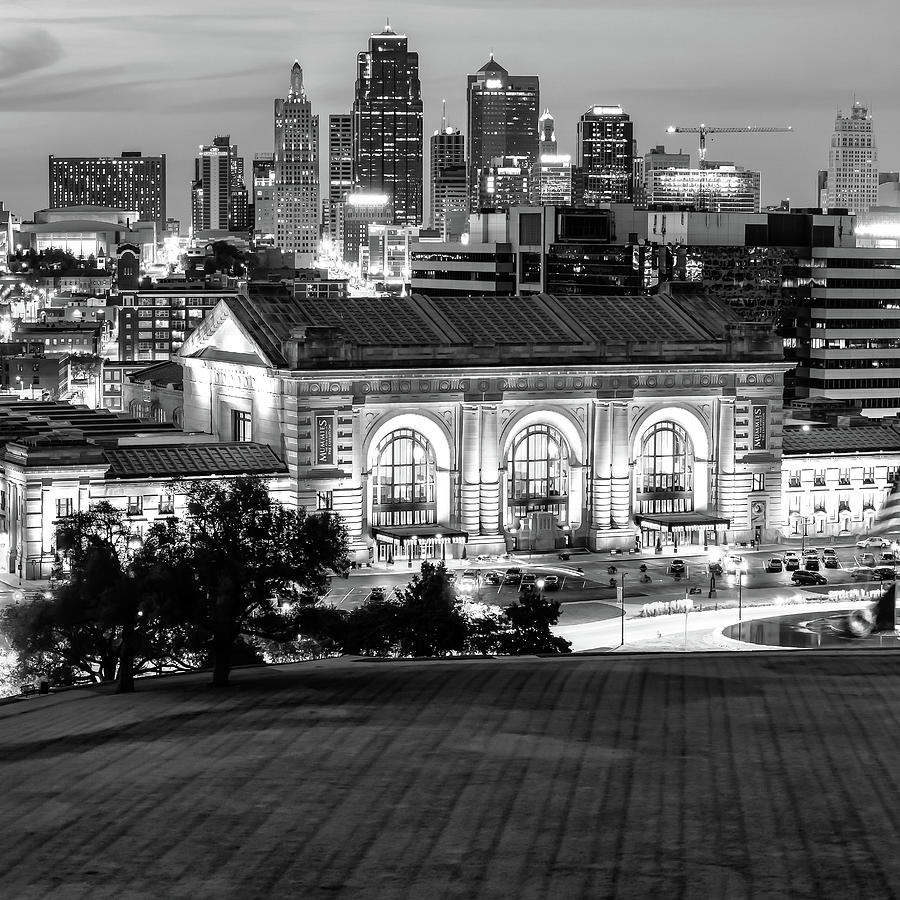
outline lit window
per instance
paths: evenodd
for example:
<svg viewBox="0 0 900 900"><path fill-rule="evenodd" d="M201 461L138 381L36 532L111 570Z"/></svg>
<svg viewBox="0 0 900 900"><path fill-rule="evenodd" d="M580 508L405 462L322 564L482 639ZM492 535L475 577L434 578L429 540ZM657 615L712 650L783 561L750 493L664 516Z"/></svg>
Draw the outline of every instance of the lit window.
<svg viewBox="0 0 900 900"><path fill-rule="evenodd" d="M752 491L756 492L761 491L765 491L766 487L765 478L765 474L753 474L752 479Z"/></svg>

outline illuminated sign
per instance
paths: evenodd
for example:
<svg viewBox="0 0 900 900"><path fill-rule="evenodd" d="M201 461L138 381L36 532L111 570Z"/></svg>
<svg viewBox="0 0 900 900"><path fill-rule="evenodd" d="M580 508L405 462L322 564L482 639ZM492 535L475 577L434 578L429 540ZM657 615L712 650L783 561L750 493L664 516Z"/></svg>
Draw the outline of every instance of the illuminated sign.
<svg viewBox="0 0 900 900"><path fill-rule="evenodd" d="M502 89L503 83L501 79L487 79L485 82L485 87L488 89Z"/></svg>
<svg viewBox="0 0 900 900"><path fill-rule="evenodd" d="M764 406L754 406L752 422L753 434L752 450L765 449L767 445L767 408Z"/></svg>
<svg viewBox="0 0 900 900"><path fill-rule="evenodd" d="M621 115L625 112L621 106L593 106L593 115Z"/></svg>
<svg viewBox="0 0 900 900"><path fill-rule="evenodd" d="M335 464L334 443L334 415L315 415L315 441L314 466L330 466Z"/></svg>
<svg viewBox="0 0 900 900"><path fill-rule="evenodd" d="M390 199L388 195L382 194L364 194L358 193L356 194L350 194L347 199L347 203L352 206L383 206L387 204Z"/></svg>

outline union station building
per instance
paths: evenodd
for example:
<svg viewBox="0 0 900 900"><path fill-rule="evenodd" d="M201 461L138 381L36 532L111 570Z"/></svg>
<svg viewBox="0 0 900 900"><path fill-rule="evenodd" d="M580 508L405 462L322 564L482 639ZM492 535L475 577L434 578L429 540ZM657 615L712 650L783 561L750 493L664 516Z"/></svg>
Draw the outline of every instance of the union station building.
<svg viewBox="0 0 900 900"><path fill-rule="evenodd" d="M687 293L646 297L562 296L301 300L275 292L224 298L182 346L184 430L207 433L220 442L268 445L286 465L293 502L308 508L340 512L348 528L358 563L576 547L601 549L776 540L782 531L782 388L786 365L768 327L741 322L726 305Z"/></svg>

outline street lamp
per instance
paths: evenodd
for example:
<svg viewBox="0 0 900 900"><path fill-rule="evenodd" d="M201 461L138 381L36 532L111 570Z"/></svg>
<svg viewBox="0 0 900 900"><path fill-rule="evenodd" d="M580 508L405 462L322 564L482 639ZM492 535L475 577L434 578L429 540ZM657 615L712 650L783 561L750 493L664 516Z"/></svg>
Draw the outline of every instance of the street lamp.
<svg viewBox="0 0 900 900"><path fill-rule="evenodd" d="M809 520L805 516L802 521L803 529L802 539L801 546L801 558L805 550L805 543L807 535Z"/></svg>
<svg viewBox="0 0 900 900"><path fill-rule="evenodd" d="M620 647L624 646L625 628L625 596L624 592L625 578L626 573L622 572L621 575L621 608L622 606L620 628L621 626L620 641Z"/></svg>
<svg viewBox="0 0 900 900"><path fill-rule="evenodd" d="M538 578L535 583L539 591L539 596L542 600L543 594L545 583L545 579L541 578Z"/></svg>
<svg viewBox="0 0 900 900"><path fill-rule="evenodd" d="M742 619L742 578L746 568L746 563L742 563L737 571L739 592L739 626L741 625Z"/></svg>

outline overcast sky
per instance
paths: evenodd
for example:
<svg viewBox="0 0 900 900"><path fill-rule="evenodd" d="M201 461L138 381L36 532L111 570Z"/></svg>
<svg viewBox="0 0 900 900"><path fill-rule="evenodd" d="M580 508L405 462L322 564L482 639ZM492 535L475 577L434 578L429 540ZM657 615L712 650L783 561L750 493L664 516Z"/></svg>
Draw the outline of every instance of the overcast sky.
<svg viewBox="0 0 900 900"><path fill-rule="evenodd" d="M442 97L452 124L465 128L465 75L478 69L491 53L512 73L540 75L543 104L554 114L562 152L574 152L575 122L589 105L621 103L632 116L641 153L659 143L696 150L693 136L665 135L667 124L794 125L794 135L721 137L710 144L709 156L761 169L764 204L790 196L795 206L812 204L816 169L825 167L836 107L849 108L855 95L873 108L881 170L900 169L900 63L896 48L900 11L898 0L605 0L395 0L383 7L368 0L192 0L156 0L144 4L107 0L0 0L4 21L0 44L0 199L22 216L47 205L47 155L117 155L123 148L168 154L168 214L188 220L190 178L197 145L229 132L248 162L256 152L272 152L272 100L286 93L292 61L298 57L326 142L328 113L347 111L352 101L356 53L365 48L369 33L382 30L385 14L419 54L427 136L440 124Z"/></svg>

